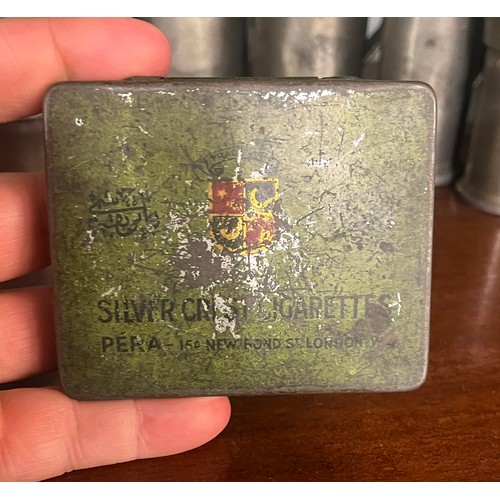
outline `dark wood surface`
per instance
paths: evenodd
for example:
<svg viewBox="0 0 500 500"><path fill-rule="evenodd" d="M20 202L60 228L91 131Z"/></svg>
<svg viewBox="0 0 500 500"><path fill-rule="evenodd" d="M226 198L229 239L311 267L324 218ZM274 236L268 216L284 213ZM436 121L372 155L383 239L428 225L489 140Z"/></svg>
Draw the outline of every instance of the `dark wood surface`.
<svg viewBox="0 0 500 500"><path fill-rule="evenodd" d="M232 398L233 416L226 430L214 440L201 448L176 456L134 462L73 472L55 479L65 481L371 481L500 480L500 218L478 212L462 202L447 188L438 188L436 199L429 375L424 385L415 392L391 394L349 394L241 397Z"/></svg>

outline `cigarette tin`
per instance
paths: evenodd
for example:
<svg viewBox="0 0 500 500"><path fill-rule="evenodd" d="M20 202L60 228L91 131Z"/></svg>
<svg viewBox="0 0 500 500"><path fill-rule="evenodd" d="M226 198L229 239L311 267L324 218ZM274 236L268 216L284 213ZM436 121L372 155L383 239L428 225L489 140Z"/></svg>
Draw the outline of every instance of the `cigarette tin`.
<svg viewBox="0 0 500 500"><path fill-rule="evenodd" d="M78 400L228 394L264 394L354 391L399 391L417 388L425 379L428 346L436 99L430 87L422 83L365 81L353 79L136 79L127 81L61 83L50 88L45 101L46 148L59 367L64 390Z"/></svg>

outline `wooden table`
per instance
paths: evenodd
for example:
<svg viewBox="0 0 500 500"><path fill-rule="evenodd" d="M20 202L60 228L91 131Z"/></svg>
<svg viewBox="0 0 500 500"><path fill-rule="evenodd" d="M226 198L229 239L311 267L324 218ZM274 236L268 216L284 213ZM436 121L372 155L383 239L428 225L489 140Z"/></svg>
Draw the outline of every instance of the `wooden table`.
<svg viewBox="0 0 500 500"><path fill-rule="evenodd" d="M214 440L201 448L179 455L72 472L54 481L275 481L456 480L500 480L500 218L478 212L457 199L449 188L438 188L436 201L429 378L416 392L389 394L349 394L243 397L232 397L233 417L226 430Z"/></svg>

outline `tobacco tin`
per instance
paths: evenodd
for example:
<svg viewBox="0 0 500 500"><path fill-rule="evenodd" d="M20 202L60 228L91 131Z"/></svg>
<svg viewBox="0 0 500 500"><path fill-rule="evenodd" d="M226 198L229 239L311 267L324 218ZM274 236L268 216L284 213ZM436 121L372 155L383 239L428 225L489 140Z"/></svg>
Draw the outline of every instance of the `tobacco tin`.
<svg viewBox="0 0 500 500"><path fill-rule="evenodd" d="M307 78L301 79L160 79L113 82L61 83L49 89L45 104L46 148L60 374L65 391L77 400L224 394L264 394L351 391L397 391L417 388L425 378L428 344L436 97L426 84Z"/></svg>

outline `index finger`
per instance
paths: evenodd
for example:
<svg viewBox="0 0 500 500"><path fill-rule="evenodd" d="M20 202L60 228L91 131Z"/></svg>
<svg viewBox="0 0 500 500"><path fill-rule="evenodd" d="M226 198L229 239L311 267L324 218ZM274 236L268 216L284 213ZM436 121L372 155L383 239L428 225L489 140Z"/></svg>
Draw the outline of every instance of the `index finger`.
<svg viewBox="0 0 500 500"><path fill-rule="evenodd" d="M134 19L76 19L12 19L0 21L0 122L17 119L36 113L40 110L44 93L49 86L58 81L70 79L84 80L117 79L135 75L152 76L166 74L170 58L168 44L162 34L153 25ZM48 259L48 247L46 227L46 210L42 178L29 174L0 174L0 281L12 279L45 266Z"/></svg>
<svg viewBox="0 0 500 500"><path fill-rule="evenodd" d="M113 19L50 18L46 19L9 19L0 21L0 122L10 121L35 114L40 111L44 93L49 86L58 81L73 80L116 80L131 76L161 76L166 74L170 61L170 52L168 43L160 31L149 23L131 18Z"/></svg>

